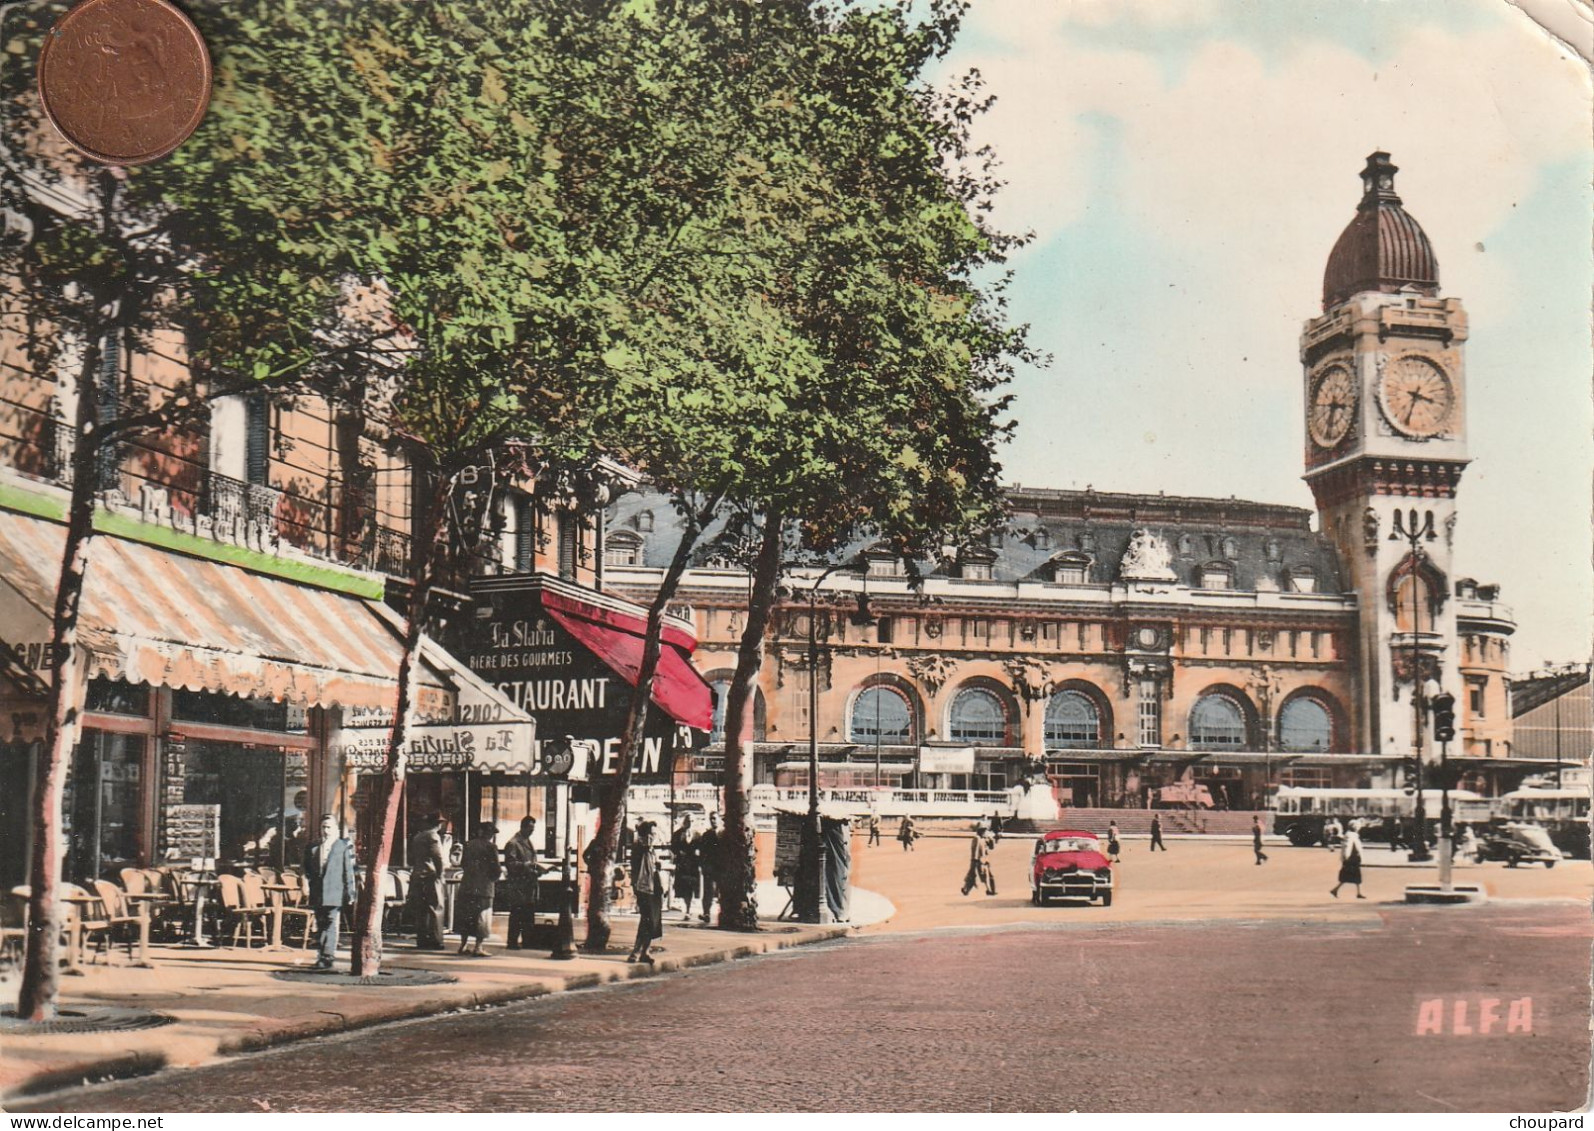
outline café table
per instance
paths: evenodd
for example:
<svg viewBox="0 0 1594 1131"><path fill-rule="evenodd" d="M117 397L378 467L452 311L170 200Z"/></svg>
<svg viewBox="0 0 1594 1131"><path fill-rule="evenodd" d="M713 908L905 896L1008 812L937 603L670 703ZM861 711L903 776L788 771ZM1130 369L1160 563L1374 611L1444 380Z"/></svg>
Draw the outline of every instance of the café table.
<svg viewBox="0 0 1594 1131"><path fill-rule="evenodd" d="M83 936L79 909L74 906L71 913L62 924L62 930L66 932L68 941L67 954L63 973L80 976L86 972L82 969ZM23 901L24 924L26 925L28 912L27 903L31 898L31 885L19 885L11 888L10 895ZM67 901L75 903L78 901L69 897Z"/></svg>
<svg viewBox="0 0 1594 1131"><path fill-rule="evenodd" d="M214 945L204 935L204 910L208 893L219 886L219 882L214 874L188 873L175 873L175 878L185 891L185 898L192 903L194 910L193 923L190 937L185 945L195 947L210 947Z"/></svg>
<svg viewBox="0 0 1594 1131"><path fill-rule="evenodd" d="M272 917L271 938L268 949L278 950L285 949L282 942L282 923L288 903L288 896L300 891L299 886L279 883L268 883L262 885L269 898Z"/></svg>

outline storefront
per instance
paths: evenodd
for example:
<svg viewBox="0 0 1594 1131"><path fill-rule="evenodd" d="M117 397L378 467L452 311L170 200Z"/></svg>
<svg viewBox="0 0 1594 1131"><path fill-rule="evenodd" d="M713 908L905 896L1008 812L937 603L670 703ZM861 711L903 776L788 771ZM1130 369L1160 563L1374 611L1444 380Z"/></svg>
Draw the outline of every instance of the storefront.
<svg viewBox="0 0 1594 1131"><path fill-rule="evenodd" d="M101 533L92 540L79 621L78 663L86 684L82 731L70 765L62 816L65 878L75 881L115 875L120 867L200 859L238 867L296 863L312 814L329 811L353 818L342 764L328 755L330 734L346 714L391 710L402 648L398 618L376 600L372 579L326 571L317 579L344 589L305 584ZM3 749L8 786L0 843L0 881L18 883L26 874L32 841L27 799L36 785L50 671L46 658L63 527L49 520L0 511L0 638L6 659L0 691L12 731ZM426 719L454 719L463 667L424 655L416 680L416 715ZM529 722L517 710L519 763L529 764Z"/></svg>
<svg viewBox="0 0 1594 1131"><path fill-rule="evenodd" d="M587 788L578 786L572 793L558 786L543 768L543 752L552 743L572 742L578 750L591 751L590 779L598 784L619 774L621 739L640 670L647 611L627 602L541 574L478 579L471 588L479 603L469 638L454 644L475 674L538 721L532 772L524 779L484 780L471 799L477 813L487 813L489 802L513 813L521 803L539 818L546 850L556 851L566 815L560 807L568 796L574 797L573 823L590 836L592 819ZM642 750L632 765L632 785L669 785L679 762L707 745L713 717L713 692L690 662L697 638L689 624L667 620Z"/></svg>

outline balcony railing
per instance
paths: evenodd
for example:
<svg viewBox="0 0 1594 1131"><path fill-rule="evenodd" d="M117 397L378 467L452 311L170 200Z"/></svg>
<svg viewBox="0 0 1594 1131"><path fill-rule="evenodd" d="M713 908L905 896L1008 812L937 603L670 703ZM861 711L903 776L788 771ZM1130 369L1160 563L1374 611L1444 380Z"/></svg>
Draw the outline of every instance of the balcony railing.
<svg viewBox="0 0 1594 1131"><path fill-rule="evenodd" d="M209 517L218 529L236 529L240 523L277 533L277 507L282 493L267 486L245 482L211 471L206 478L206 490L201 504L203 513Z"/></svg>

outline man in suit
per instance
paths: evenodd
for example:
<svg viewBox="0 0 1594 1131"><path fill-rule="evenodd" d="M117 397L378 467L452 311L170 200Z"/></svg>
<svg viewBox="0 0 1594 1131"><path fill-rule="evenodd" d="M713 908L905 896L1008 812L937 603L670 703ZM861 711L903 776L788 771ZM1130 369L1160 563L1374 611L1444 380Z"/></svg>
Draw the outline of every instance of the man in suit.
<svg viewBox="0 0 1594 1131"><path fill-rule="evenodd" d="M343 907L355 898L353 849L349 841L340 835L337 824L331 813L322 815L320 826L320 839L307 850L304 861L304 871L309 887L309 902L316 915L318 938L318 956L313 968L319 970L333 969L338 944L340 920Z"/></svg>
<svg viewBox="0 0 1594 1131"><path fill-rule="evenodd" d="M508 949L519 949L530 944L530 934L534 926L541 870L534 841L537 819L527 816L522 819L519 830L504 847L503 854L507 876L505 899L509 908Z"/></svg>
<svg viewBox="0 0 1594 1131"><path fill-rule="evenodd" d="M444 948L444 886L445 856L441 831L442 817L432 814L422 820L418 832L409 840L408 857L411 869L408 907L416 932L416 949L439 950Z"/></svg>

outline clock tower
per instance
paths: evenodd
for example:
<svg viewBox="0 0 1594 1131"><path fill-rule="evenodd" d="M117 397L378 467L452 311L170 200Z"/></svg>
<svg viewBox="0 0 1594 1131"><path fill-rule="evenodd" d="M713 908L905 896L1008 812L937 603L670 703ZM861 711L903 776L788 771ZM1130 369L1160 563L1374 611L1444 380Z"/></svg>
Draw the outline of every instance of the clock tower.
<svg viewBox="0 0 1594 1131"><path fill-rule="evenodd" d="M1412 696L1430 677L1452 694L1461 693L1452 558L1456 490L1466 463L1464 356L1468 320L1459 299L1440 297L1438 265L1428 238L1394 190L1395 167L1383 151L1367 157L1358 212L1336 242L1324 271L1323 314L1306 322L1300 344L1305 396L1305 477L1316 499L1322 530L1335 544L1359 604L1357 748L1367 753L1410 754L1417 723Z"/></svg>

